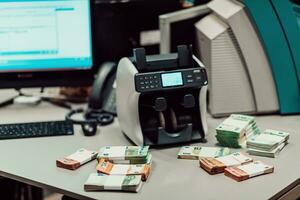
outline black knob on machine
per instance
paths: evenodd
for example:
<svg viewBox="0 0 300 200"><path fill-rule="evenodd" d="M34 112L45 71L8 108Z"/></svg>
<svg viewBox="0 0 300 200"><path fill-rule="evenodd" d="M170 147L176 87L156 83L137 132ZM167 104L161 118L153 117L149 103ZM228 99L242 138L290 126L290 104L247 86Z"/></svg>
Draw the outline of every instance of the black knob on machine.
<svg viewBox="0 0 300 200"><path fill-rule="evenodd" d="M163 97L159 97L155 99L155 102L154 109L159 112L162 112L167 110L167 100Z"/></svg>
<svg viewBox="0 0 300 200"><path fill-rule="evenodd" d="M186 94L185 96L184 94L183 101L182 105L186 108L191 108L195 106L195 99L193 95L191 94Z"/></svg>

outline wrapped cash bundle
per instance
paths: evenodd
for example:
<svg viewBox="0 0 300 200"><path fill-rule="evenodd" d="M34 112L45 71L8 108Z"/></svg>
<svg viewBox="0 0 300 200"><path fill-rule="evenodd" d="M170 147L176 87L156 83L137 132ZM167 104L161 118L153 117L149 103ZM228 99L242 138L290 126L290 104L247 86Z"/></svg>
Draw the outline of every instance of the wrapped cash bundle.
<svg viewBox="0 0 300 200"><path fill-rule="evenodd" d="M110 175L141 175L143 181L146 181L150 173L150 164L114 164L104 159L100 159L100 160L96 168L98 172Z"/></svg>
<svg viewBox="0 0 300 200"><path fill-rule="evenodd" d="M56 160L56 166L62 168L73 170L77 169L78 168L82 165L90 161L95 159L97 155L97 153L96 151L92 151L81 148L73 154L70 155L64 158Z"/></svg>
<svg viewBox="0 0 300 200"><path fill-rule="evenodd" d="M254 161L254 162L247 164L235 167L229 167L225 169L225 173L224 174L229 177L232 178L237 181L242 181L250 178L253 177L265 174L271 173L274 171L274 167L263 163L260 161Z"/></svg>
<svg viewBox="0 0 300 200"><path fill-rule="evenodd" d="M148 160L151 159L151 155L149 153L149 146L104 146L106 147L102 147L99 151L98 158L97 156L98 161L101 159L109 160L113 163L118 164L144 164L150 161Z"/></svg>
<svg viewBox="0 0 300 200"><path fill-rule="evenodd" d="M253 135L257 134L261 133L260 132L256 124L255 118L251 116L244 115L232 114L232 115L221 123L216 129L216 136L217 140L221 146L237 148L241 148L246 141L246 139Z"/></svg>
<svg viewBox="0 0 300 200"><path fill-rule="evenodd" d="M138 192L140 189L142 185L141 175L109 175L98 173L94 173L90 174L87 180L84 185L85 192L86 191L94 191L111 190L115 190L133 192Z"/></svg>
<svg viewBox="0 0 300 200"><path fill-rule="evenodd" d="M254 135L248 139L247 140L247 146L248 150L247 152L252 155L262 156L269 157L276 157L288 142L289 137L289 133L285 132L268 129L266 130L260 134L256 135Z"/></svg>
<svg viewBox="0 0 300 200"><path fill-rule="evenodd" d="M210 174L215 174L224 172L225 168L228 167L236 166L245 164L253 161L252 158L248 157L243 154L239 152L238 152L225 156L217 158L201 158L199 161L201 169L202 168Z"/></svg>
<svg viewBox="0 0 300 200"><path fill-rule="evenodd" d="M182 146L178 154L178 158L181 159L188 159L197 160L200 158L206 158L210 157L214 158L223 156L228 155L230 154L230 150L229 148L211 147L190 146Z"/></svg>

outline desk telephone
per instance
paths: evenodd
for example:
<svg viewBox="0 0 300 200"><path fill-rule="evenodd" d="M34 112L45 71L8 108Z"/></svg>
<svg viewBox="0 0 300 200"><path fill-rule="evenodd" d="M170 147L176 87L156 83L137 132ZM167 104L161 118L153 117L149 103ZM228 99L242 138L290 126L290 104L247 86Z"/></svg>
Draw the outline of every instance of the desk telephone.
<svg viewBox="0 0 300 200"><path fill-rule="evenodd" d="M95 78L92 88L91 95L88 101L88 108L85 110L81 108L79 109L73 110L66 115L66 119L74 123L72 124L77 124L81 125L83 132L86 136L90 136L95 135L98 125L107 125L112 123L116 114L116 86L115 82L116 72L117 67L116 63L110 62L106 62L100 66L99 70ZM84 120L79 120L73 118L73 115L83 113L84 115Z"/></svg>
<svg viewBox="0 0 300 200"><path fill-rule="evenodd" d="M117 67L116 63L110 62L106 62L100 67L94 82L93 85L91 95L89 99L88 106L90 110L102 110L115 116L116 116L116 85L115 81L116 75L116 69Z"/></svg>

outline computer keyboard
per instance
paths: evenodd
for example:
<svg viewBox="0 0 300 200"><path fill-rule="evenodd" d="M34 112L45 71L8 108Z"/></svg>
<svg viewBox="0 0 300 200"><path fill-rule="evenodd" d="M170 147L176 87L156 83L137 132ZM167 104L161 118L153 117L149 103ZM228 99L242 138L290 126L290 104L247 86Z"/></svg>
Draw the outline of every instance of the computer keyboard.
<svg viewBox="0 0 300 200"><path fill-rule="evenodd" d="M55 136L72 135L74 134L74 130L72 122L66 121L48 121L44 122L38 122L24 123L8 124L4 124L0 125L0 140L5 139L27 138L38 137Z"/></svg>

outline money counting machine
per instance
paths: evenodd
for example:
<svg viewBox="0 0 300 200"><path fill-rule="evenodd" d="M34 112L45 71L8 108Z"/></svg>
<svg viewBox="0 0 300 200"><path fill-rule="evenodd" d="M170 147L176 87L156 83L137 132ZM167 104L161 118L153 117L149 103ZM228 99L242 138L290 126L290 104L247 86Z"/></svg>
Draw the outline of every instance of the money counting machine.
<svg viewBox="0 0 300 200"><path fill-rule="evenodd" d="M118 120L123 133L133 142L137 145L143 145L158 146L196 141L204 142L207 130L206 117L206 99L207 75L203 65L192 53L192 48L181 44L178 48L178 53L146 56L144 48L140 48L134 49L132 58L122 58L118 65L116 82L117 82L116 96Z"/></svg>

